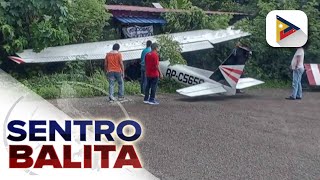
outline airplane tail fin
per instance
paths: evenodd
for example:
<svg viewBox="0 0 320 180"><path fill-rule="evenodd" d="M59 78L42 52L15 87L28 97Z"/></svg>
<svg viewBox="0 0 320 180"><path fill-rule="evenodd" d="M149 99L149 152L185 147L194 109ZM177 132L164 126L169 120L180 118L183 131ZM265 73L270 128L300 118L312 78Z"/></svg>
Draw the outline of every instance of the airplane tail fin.
<svg viewBox="0 0 320 180"><path fill-rule="evenodd" d="M237 47L229 56L218 68L211 76L210 79L220 83L233 89L236 90L237 85L242 75L243 75L245 66L251 54L251 52L248 48L242 47Z"/></svg>

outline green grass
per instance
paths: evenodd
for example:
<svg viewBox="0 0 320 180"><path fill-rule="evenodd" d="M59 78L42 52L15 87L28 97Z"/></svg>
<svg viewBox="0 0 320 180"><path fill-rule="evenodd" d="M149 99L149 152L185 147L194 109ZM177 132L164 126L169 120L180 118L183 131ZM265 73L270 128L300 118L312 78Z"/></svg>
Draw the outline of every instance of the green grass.
<svg viewBox="0 0 320 180"><path fill-rule="evenodd" d="M23 84L39 95L46 99L67 98L80 98L84 97L107 96L108 94L108 90L109 84L105 75L104 71L97 71L90 77L84 75L72 74L62 74L64 73L50 75L38 76L28 79L19 79ZM159 93L175 93L177 89L184 87L176 82L172 80L168 79L164 79L159 82ZM140 83L137 81L126 81L125 84L125 95L135 95L140 94ZM117 84L115 87L115 92L119 91Z"/></svg>
<svg viewBox="0 0 320 180"><path fill-rule="evenodd" d="M34 77L30 79L19 79L22 83L36 93L46 99L65 98L78 98L87 97L104 96L108 95L108 90L109 84L105 75L103 71L97 71L90 77L84 76L80 76L68 74L57 74L49 75ZM140 86L139 82L125 82L125 91L126 95L135 95L140 93ZM117 84L114 91L117 91Z"/></svg>
<svg viewBox="0 0 320 180"><path fill-rule="evenodd" d="M167 78L164 79L160 80L159 85L159 89L160 93L176 93L176 90L184 87L186 87L177 82L171 79Z"/></svg>
<svg viewBox="0 0 320 180"><path fill-rule="evenodd" d="M40 76L34 77L30 79L20 79L21 82L33 91L39 95L46 99L67 98L80 98L84 97L107 96L108 94L108 90L109 84L105 75L104 71L97 71L90 77L84 75L64 74L57 74ZM159 83L159 93L176 93L176 90L185 87L174 80L168 79L162 79ZM291 88L291 82L274 80L269 80L264 84L257 86L253 87L253 89L272 88ZM126 81L125 84L125 95L135 95L140 94L140 83L137 81ZM115 88L115 92L117 92L118 88L116 84Z"/></svg>

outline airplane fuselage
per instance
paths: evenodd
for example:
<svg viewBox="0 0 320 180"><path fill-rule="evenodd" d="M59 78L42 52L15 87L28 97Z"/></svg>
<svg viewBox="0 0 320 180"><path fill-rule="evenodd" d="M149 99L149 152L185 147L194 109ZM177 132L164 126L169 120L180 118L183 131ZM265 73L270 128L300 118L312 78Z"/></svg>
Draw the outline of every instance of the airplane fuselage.
<svg viewBox="0 0 320 180"><path fill-rule="evenodd" d="M176 65L170 66L168 61L161 61L160 64L160 68L163 75L163 76L174 80L178 82L187 86L190 86L200 84L210 80L202 75L199 74L188 69L183 66L185 65Z"/></svg>
<svg viewBox="0 0 320 180"><path fill-rule="evenodd" d="M192 86L200 84L207 82L207 83L220 84L220 83L213 80L209 78L212 73L213 75L213 72L198 69L185 65L170 65L169 61L160 61L160 69L164 77L166 77L174 80L177 82L187 86ZM226 95L232 95L236 92L232 88L223 85L227 92Z"/></svg>

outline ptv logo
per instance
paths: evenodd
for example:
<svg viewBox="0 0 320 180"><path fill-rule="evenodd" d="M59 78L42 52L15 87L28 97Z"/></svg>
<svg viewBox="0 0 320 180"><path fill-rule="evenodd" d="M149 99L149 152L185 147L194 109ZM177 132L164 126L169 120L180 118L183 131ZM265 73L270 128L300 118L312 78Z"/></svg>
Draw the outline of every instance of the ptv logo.
<svg viewBox="0 0 320 180"><path fill-rule="evenodd" d="M275 10L270 12L267 16L266 21L266 39L269 45L273 47L300 47L306 44L308 37L308 19L305 13L299 10Z"/></svg>
<svg viewBox="0 0 320 180"><path fill-rule="evenodd" d="M277 42L280 43L280 41L284 40L284 39L300 30L300 28L291 23L287 21L281 17L280 16L276 16L277 18L276 24L277 24L276 28L277 30L277 34L276 32L277 38Z"/></svg>

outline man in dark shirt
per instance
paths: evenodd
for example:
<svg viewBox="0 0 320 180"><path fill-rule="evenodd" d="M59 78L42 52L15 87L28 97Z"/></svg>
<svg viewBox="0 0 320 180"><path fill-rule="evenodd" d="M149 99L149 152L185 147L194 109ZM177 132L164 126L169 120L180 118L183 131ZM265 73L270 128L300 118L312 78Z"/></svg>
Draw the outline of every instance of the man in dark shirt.
<svg viewBox="0 0 320 180"><path fill-rule="evenodd" d="M159 77L162 78L163 78L159 65L158 45L159 44L154 43L151 45L151 49L152 51L146 55L145 60L146 75L147 79L147 83L145 91L144 103L154 105L158 105L159 103L155 98L155 94L156 94ZM150 94L150 90L151 88L151 92Z"/></svg>
<svg viewBox="0 0 320 180"><path fill-rule="evenodd" d="M147 45L146 45L147 47L142 51L141 58L141 63L140 61L141 67L141 94L145 95L145 90L147 82L146 74L145 65L145 58L146 54L152 51L151 49L152 41L148 40L150 41L147 41Z"/></svg>

